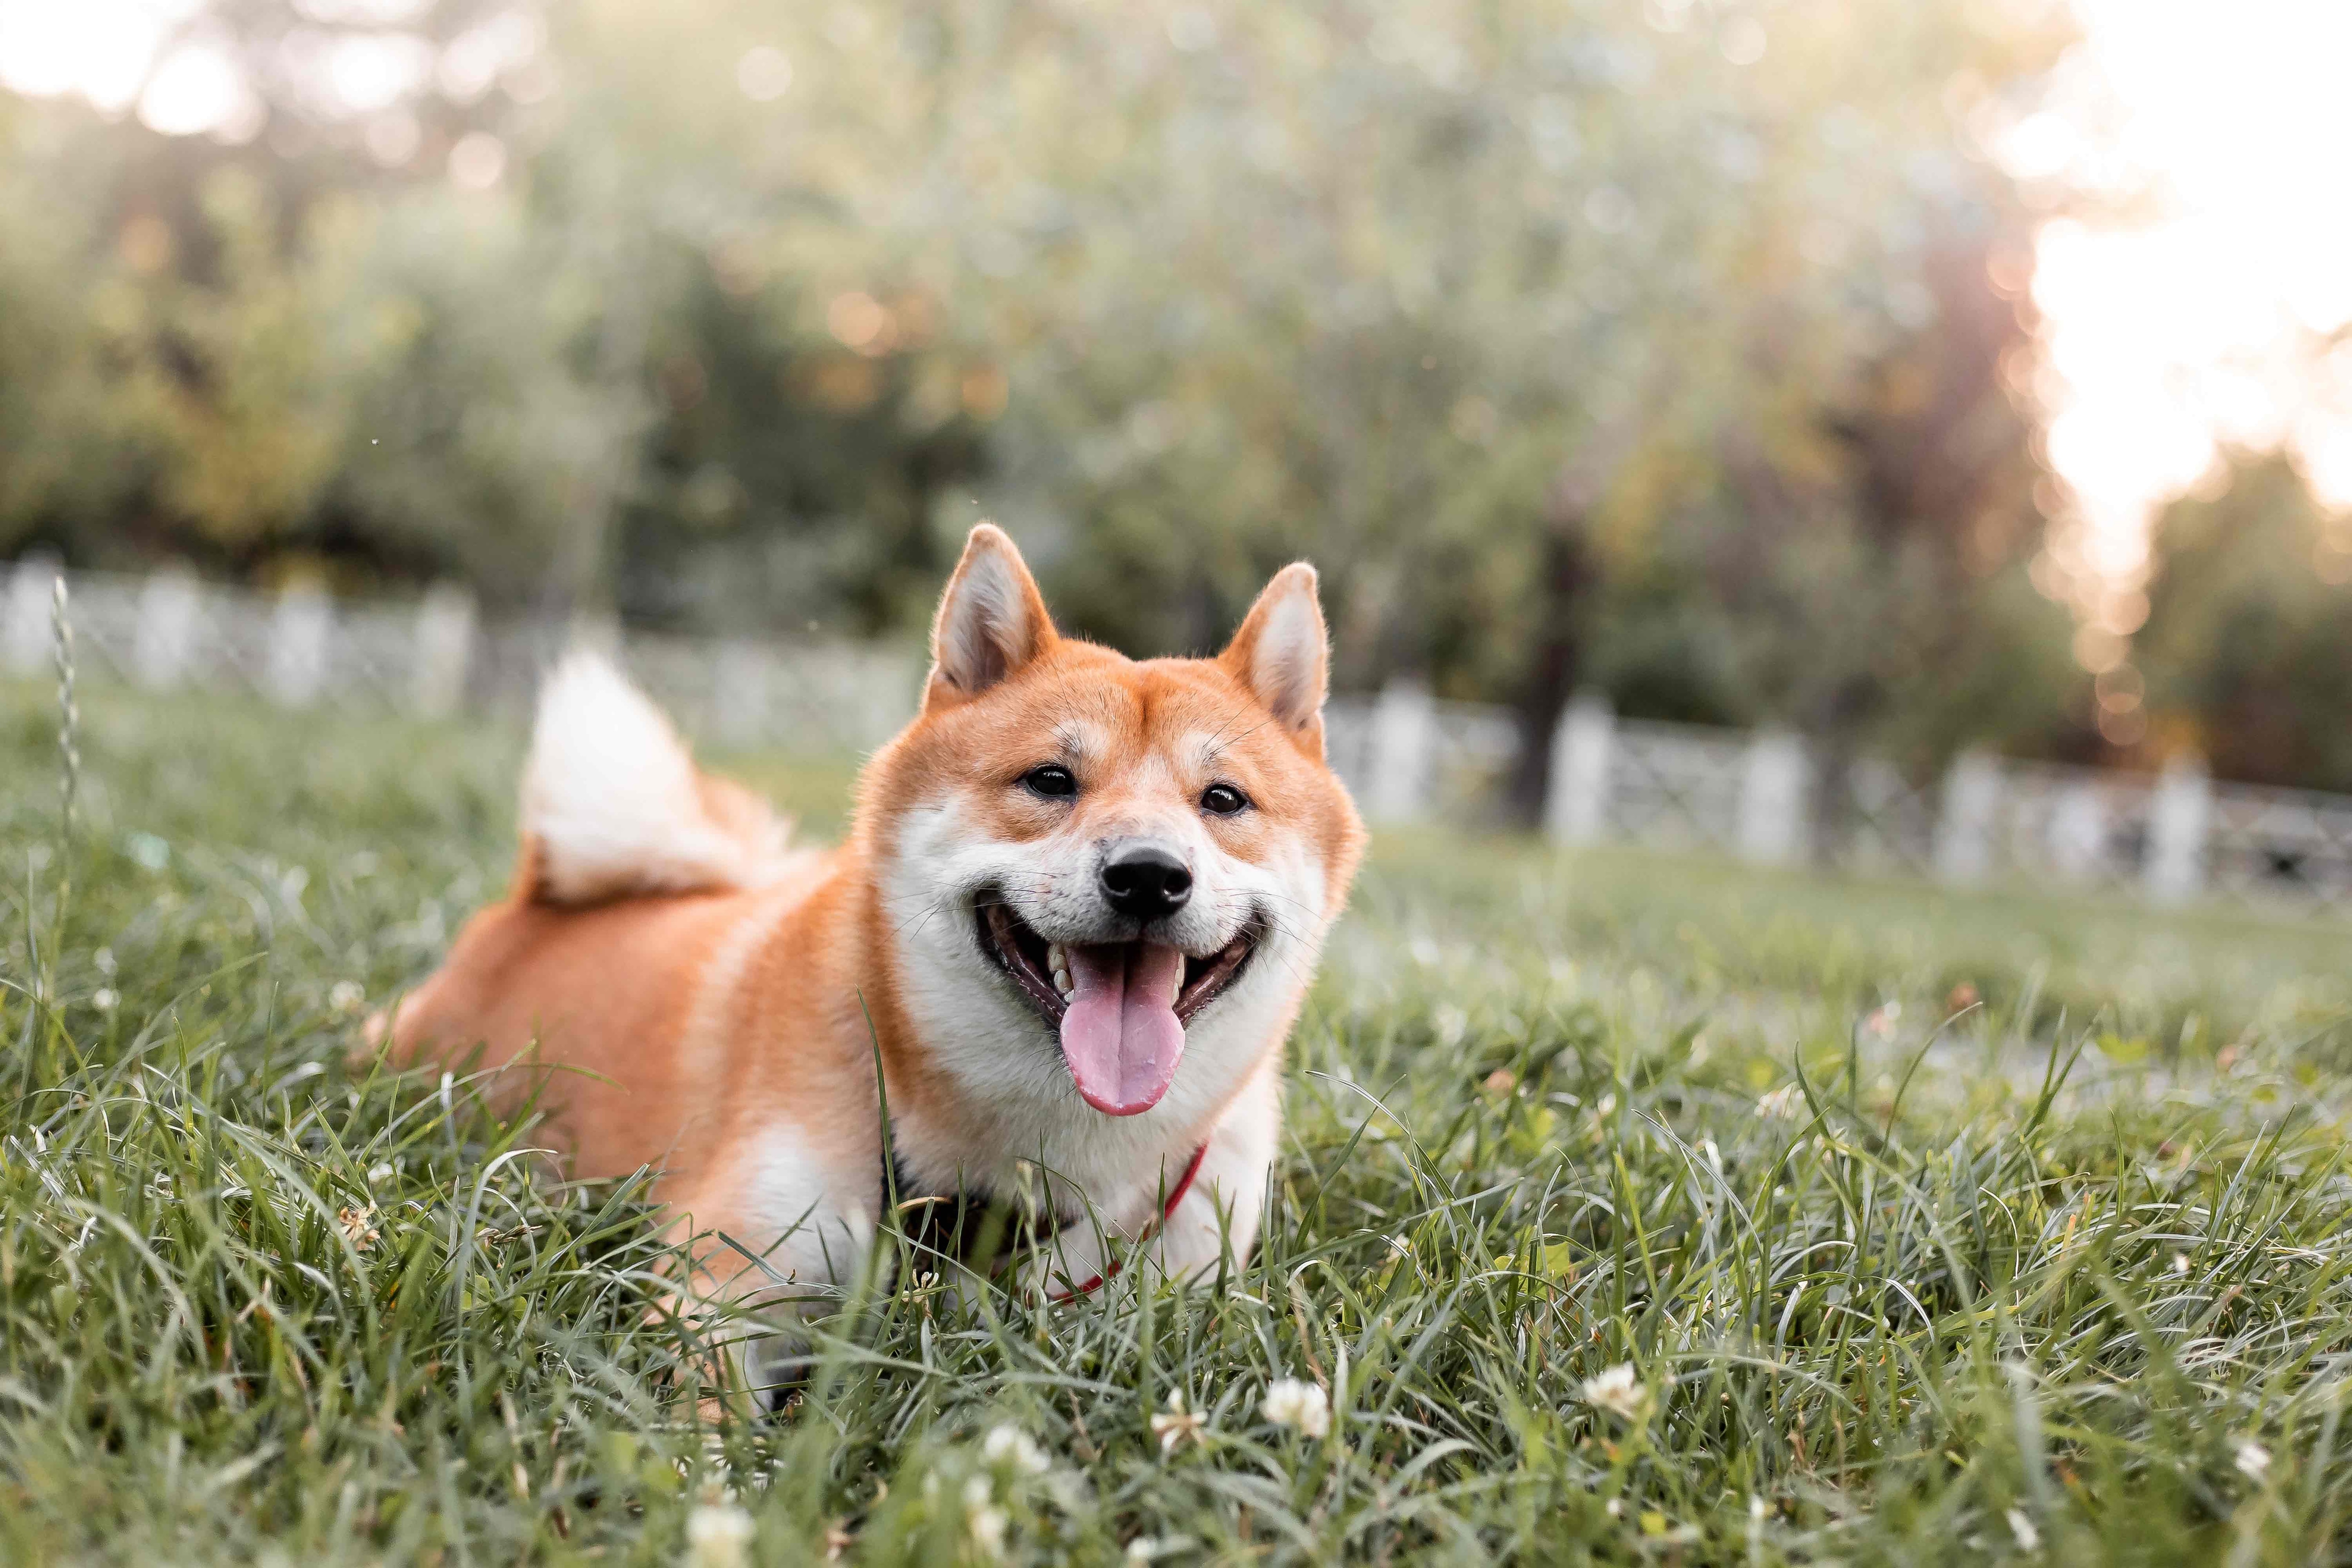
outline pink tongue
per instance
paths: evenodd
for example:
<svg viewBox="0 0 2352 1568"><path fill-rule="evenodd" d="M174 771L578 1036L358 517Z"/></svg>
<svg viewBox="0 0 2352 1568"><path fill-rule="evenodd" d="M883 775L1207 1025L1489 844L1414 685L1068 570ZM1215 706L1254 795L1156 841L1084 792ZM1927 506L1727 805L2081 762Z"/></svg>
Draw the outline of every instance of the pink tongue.
<svg viewBox="0 0 2352 1568"><path fill-rule="evenodd" d="M1161 944L1142 942L1066 947L1074 994L1061 1023L1061 1043L1080 1095L1096 1110L1119 1117L1146 1111L1162 1097L1170 1084L1184 1045L1184 1033L1172 1007L1172 995L1185 959L1181 950Z"/></svg>

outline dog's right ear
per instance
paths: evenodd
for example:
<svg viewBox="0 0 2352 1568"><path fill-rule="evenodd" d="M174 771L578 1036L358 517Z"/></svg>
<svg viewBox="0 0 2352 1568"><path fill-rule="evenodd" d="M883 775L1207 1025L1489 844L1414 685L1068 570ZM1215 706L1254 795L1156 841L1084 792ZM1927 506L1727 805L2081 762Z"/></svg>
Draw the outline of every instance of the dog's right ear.
<svg viewBox="0 0 2352 1568"><path fill-rule="evenodd" d="M972 699L1011 676L1052 646L1057 636L1035 584L1013 541L995 525L982 521L972 529L964 552L943 594L932 628L932 668L924 693L923 710L928 713Z"/></svg>

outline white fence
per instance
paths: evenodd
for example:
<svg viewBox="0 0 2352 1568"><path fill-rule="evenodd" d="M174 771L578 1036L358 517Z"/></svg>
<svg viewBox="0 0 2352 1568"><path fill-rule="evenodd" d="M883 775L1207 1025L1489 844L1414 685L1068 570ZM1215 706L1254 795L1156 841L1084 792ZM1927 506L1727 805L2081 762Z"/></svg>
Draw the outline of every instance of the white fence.
<svg viewBox="0 0 2352 1568"><path fill-rule="evenodd" d="M2216 782L2190 761L2152 776L1962 754L1940 778L1916 782L1885 762L1865 758L1852 766L1834 844L1815 846L1814 767L1799 737L1619 719L1589 700L1571 706L1555 731L1544 824L1558 843L1620 842L1725 854L1768 865L1817 858L1855 869L1922 875L1956 884L2010 882L2138 894L2167 903L2211 895L2284 909L2352 910L2352 797ZM1517 758L1517 732L1506 710L1435 701L1420 687L1400 683L1371 700L1335 700L1327 721L1331 757L1374 822L1491 817L1499 784Z"/></svg>
<svg viewBox="0 0 2352 1568"><path fill-rule="evenodd" d="M2152 777L1964 754L1938 780L1915 781L1885 762L1864 759L1851 769L1835 844L1814 846L1813 764L1798 737L1616 719L1603 705L1582 700L1569 709L1554 734L1545 829L1559 843L1619 842L1727 854L1766 865L1817 858L1863 870L1920 874L1959 884L2007 881L2137 892L2166 902L2209 895L2286 907L2352 910L2352 797L2217 783L2189 763ZM665 637L549 622L484 623L464 591L442 587L405 605L336 603L312 589L270 597L168 573L142 579L78 573L69 581L77 653L84 671L159 690L194 685L243 689L291 708L323 706L441 714L463 710L526 712L541 669L570 637L604 637L689 730L728 742L819 754L862 753L892 735L913 710L922 667L912 647L771 644ZM1334 699L1327 722L1332 760L1373 822L1491 820L1520 745L1507 710L1434 700L1423 688L1400 682L1371 699ZM0 585L0 667L26 675L48 668L53 562L19 561Z"/></svg>
<svg viewBox="0 0 2352 1568"><path fill-rule="evenodd" d="M526 621L485 625L465 591L439 586L411 604L339 604L312 588L270 597L170 572L142 579L75 572L68 581L77 658L85 674L120 679L153 690L201 686L245 690L290 708L331 707L440 715L462 710L527 712L541 668L573 637L606 641L688 729L728 742L822 754L863 752L890 737L912 710L922 668L911 647L830 644L794 647L623 634L614 626ZM16 563L0 593L0 666L21 676L50 667L53 563L36 559Z"/></svg>

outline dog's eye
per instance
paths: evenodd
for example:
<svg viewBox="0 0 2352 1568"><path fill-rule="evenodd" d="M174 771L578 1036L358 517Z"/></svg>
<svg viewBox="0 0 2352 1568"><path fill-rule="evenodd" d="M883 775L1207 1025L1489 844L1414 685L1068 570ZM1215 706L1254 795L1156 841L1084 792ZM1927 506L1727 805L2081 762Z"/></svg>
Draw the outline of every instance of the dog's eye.
<svg viewBox="0 0 2352 1568"><path fill-rule="evenodd" d="M1230 784L1217 784L1210 786L1202 795L1200 805L1203 810L1216 816L1232 816L1246 808L1250 803L1241 791Z"/></svg>
<svg viewBox="0 0 2352 1568"><path fill-rule="evenodd" d="M1078 786L1075 775L1066 768L1057 764L1046 764L1033 769L1023 776L1023 782L1034 794L1049 798L1064 798L1076 795Z"/></svg>

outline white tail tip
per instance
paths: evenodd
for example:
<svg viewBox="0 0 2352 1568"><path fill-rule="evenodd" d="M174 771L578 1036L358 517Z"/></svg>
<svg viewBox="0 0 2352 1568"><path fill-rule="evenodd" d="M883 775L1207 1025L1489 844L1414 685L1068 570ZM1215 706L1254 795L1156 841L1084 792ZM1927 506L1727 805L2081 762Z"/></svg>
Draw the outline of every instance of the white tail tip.
<svg viewBox="0 0 2352 1568"><path fill-rule="evenodd" d="M554 903L581 903L626 895L756 886L773 879L784 858L787 826L740 788L699 775L683 742L664 714L602 655L583 650L565 655L543 684L521 791L521 829L538 849L536 896Z"/></svg>

